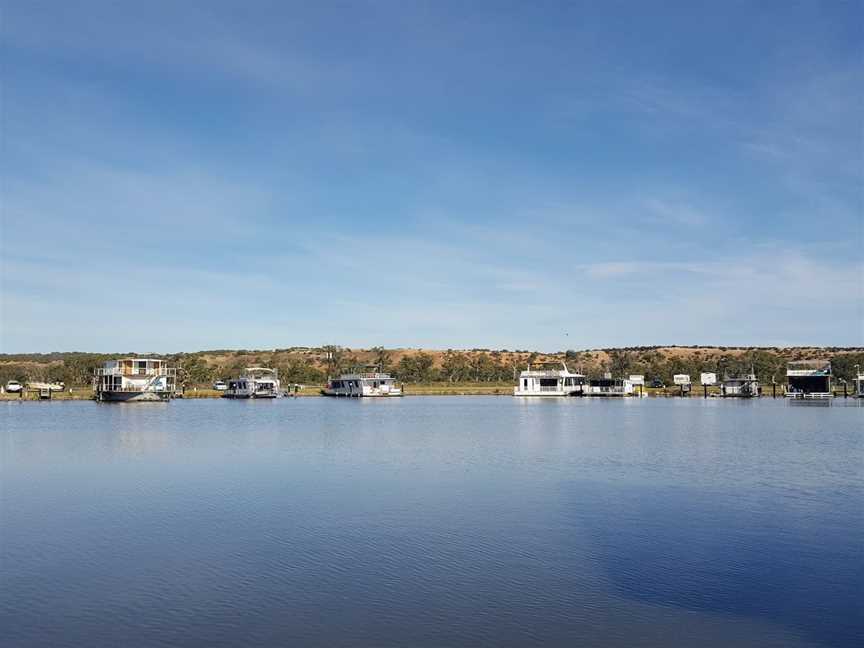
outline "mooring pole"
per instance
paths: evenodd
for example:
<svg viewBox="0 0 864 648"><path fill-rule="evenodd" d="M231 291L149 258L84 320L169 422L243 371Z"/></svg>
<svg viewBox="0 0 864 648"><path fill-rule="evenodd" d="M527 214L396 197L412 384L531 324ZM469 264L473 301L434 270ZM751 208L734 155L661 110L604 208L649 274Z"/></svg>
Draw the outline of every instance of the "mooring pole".
<svg viewBox="0 0 864 648"><path fill-rule="evenodd" d="M772 398L776 398L776 383L772 383Z"/></svg>
<svg viewBox="0 0 864 648"><path fill-rule="evenodd" d="M703 384L703 398L706 398L707 400L707 394L708 388L707 384Z"/></svg>

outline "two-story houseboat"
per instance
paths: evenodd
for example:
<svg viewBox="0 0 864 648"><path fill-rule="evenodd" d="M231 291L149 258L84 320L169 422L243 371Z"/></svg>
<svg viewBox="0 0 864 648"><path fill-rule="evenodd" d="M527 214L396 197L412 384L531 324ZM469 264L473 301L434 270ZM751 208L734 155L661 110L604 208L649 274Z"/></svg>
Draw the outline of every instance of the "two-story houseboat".
<svg viewBox="0 0 864 648"><path fill-rule="evenodd" d="M93 379L93 387L96 399L102 401L167 401L174 397L177 391L176 380L176 369L167 366L166 360L150 358L123 358L104 362L102 367L96 368Z"/></svg>
<svg viewBox="0 0 864 648"><path fill-rule="evenodd" d="M336 379L329 380L325 388L321 392L324 396L347 397L397 397L402 396L402 389L396 385L395 379L388 373L381 372L377 365L371 365L348 373L342 374Z"/></svg>
<svg viewBox="0 0 864 648"><path fill-rule="evenodd" d="M583 374L571 372L563 361L535 363L534 367L530 364L520 373L518 385L514 389L514 396L570 396L581 395L586 378Z"/></svg>
<svg viewBox="0 0 864 648"><path fill-rule="evenodd" d="M786 397L792 399L827 399L832 397L831 386L831 365L829 360L804 360L789 362L787 366L787 384Z"/></svg>
<svg viewBox="0 0 864 648"><path fill-rule="evenodd" d="M248 367L240 377L228 381L228 385L221 395L225 398L246 399L277 398L280 394L280 382L278 376L278 370L264 367Z"/></svg>

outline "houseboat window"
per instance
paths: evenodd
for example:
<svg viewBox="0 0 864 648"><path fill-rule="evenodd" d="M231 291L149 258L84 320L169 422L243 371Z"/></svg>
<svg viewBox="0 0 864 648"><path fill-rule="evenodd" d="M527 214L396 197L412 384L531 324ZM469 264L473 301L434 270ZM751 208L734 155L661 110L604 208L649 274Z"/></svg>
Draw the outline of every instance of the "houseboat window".
<svg viewBox="0 0 864 648"><path fill-rule="evenodd" d="M138 372L139 375L143 375L146 374L147 362L145 361L139 361L135 364L137 364Z"/></svg>
<svg viewBox="0 0 864 648"><path fill-rule="evenodd" d="M524 389L527 389L528 387L528 379L523 379L523 385Z"/></svg>

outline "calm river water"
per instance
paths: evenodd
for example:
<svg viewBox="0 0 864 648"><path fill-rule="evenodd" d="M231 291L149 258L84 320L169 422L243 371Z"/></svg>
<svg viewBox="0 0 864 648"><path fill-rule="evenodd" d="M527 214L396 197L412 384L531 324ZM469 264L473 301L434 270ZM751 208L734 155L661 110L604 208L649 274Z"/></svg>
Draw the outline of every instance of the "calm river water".
<svg viewBox="0 0 864 648"><path fill-rule="evenodd" d="M154 646L319 645L342 646L670 646L858 646L864 629L864 406L840 399L824 407L783 402L661 399L532 401L503 397L409 397L390 401L301 398L266 402L207 400L165 404L1 403L0 618L4 646Z"/></svg>

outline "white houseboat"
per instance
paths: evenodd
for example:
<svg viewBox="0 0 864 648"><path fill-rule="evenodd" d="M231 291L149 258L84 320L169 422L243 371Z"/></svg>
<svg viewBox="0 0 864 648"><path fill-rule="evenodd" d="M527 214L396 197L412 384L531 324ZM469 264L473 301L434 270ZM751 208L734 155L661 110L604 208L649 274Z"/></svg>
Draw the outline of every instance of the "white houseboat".
<svg viewBox="0 0 864 648"><path fill-rule="evenodd" d="M864 398L864 374L859 373L854 381L855 387L855 396L859 398Z"/></svg>
<svg viewBox="0 0 864 648"><path fill-rule="evenodd" d="M175 368L168 367L165 360L149 358L124 358L104 362L102 367L96 368L93 379L93 387L96 399L102 401L167 401L174 397L177 392Z"/></svg>
<svg viewBox="0 0 864 648"><path fill-rule="evenodd" d="M585 387L584 396L591 396L616 397L631 396L634 394L634 384L629 379L619 378L613 378L611 374L607 374L602 378L593 378L588 381Z"/></svg>
<svg viewBox="0 0 864 648"><path fill-rule="evenodd" d="M563 361L536 363L534 368L529 364L526 370L520 373L518 385L514 389L514 396L568 396L581 395L585 381L585 375L571 372Z"/></svg>
<svg viewBox="0 0 864 648"><path fill-rule="evenodd" d="M827 399L832 397L831 386L831 363L826 360L802 360L788 363L786 372L788 385L785 397L792 399Z"/></svg>
<svg viewBox="0 0 864 648"><path fill-rule="evenodd" d="M754 373L751 370L751 373L738 376L725 375L721 383L721 397L733 397L746 398L757 397L761 395L761 387Z"/></svg>
<svg viewBox="0 0 864 648"><path fill-rule="evenodd" d="M221 395L225 398L246 399L275 398L280 395L280 383L277 370L263 367L248 367L240 377L229 380L227 388Z"/></svg>
<svg viewBox="0 0 864 648"><path fill-rule="evenodd" d="M341 397L397 397L402 396L402 389L396 385L395 379L387 373L381 372L378 366L371 365L362 369L340 375L339 378L329 380L326 386L322 391L322 395Z"/></svg>

